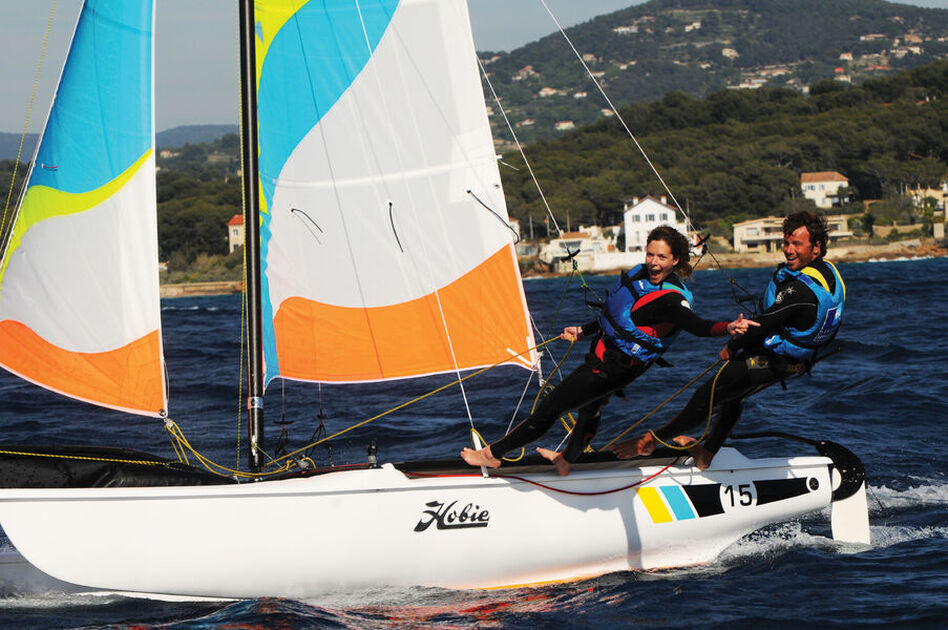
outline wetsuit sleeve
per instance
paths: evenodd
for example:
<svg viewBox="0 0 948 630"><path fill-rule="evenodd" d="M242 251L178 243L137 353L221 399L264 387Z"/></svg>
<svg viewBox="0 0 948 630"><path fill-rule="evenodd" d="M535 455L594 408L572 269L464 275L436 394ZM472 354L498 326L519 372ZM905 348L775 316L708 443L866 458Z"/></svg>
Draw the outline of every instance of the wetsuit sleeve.
<svg viewBox="0 0 948 630"><path fill-rule="evenodd" d="M586 337L597 334L599 333L601 329L598 320L593 320L581 326L583 336Z"/></svg>
<svg viewBox="0 0 948 630"><path fill-rule="evenodd" d="M727 322L718 322L704 319L698 316L686 305L687 303L681 295L676 293L669 293L645 305L633 313L633 320L636 325L653 326L662 323L669 323L696 336L703 337L720 336L727 333Z"/></svg>
<svg viewBox="0 0 948 630"><path fill-rule="evenodd" d="M753 319L759 323L760 327L751 327L746 334L732 337L728 344L732 354L740 350L750 353L758 351L762 346L765 339L787 326L802 330L811 327L817 314L817 299L812 290L799 280L795 280L781 290L782 299Z"/></svg>

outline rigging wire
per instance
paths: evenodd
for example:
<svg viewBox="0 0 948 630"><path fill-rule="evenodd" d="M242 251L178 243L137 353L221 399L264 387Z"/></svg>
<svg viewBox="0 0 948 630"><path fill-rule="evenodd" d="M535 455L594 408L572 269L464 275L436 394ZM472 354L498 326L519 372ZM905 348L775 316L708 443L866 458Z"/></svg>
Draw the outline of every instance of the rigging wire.
<svg viewBox="0 0 948 630"><path fill-rule="evenodd" d="M635 145L677 209L685 219L687 230L694 232L698 232L697 228L676 197L626 122L617 108L609 97L552 11L545 0L539 0L570 47L577 58L613 113ZM754 295L736 281L731 275L726 272L709 247L705 244L705 249L710 255L717 267L728 279L735 301L740 305L744 302L754 299ZM740 288L744 294L744 298L737 298L735 287ZM756 305L753 311L756 315Z"/></svg>
<svg viewBox="0 0 948 630"><path fill-rule="evenodd" d="M38 87L39 79L48 45L49 37L56 9L56 0L53 0L41 49L40 57L34 79L26 117L20 138L16 157L11 175L10 185L5 202L2 215L0 219L0 253L5 252L6 242L12 233L6 235L8 212L16 180L16 176L32 112L33 105ZM39 150L38 143L34 155ZM26 180L23 184L25 192Z"/></svg>
<svg viewBox="0 0 948 630"><path fill-rule="evenodd" d="M485 80L511 134L515 142L526 167L531 177L549 216L557 233L561 235L562 231L553 213L549 203L540 185L532 166L526 156L523 146L519 140L514 129L486 71L479 57L476 57L478 65Z"/></svg>

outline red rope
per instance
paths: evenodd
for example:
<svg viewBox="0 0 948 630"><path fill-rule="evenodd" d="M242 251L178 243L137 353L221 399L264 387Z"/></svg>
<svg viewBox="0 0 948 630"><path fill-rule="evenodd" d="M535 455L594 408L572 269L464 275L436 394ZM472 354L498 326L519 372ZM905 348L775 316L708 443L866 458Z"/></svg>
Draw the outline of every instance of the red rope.
<svg viewBox="0 0 948 630"><path fill-rule="evenodd" d="M657 472L650 476L637 482L619 488L595 492L584 492L565 490L551 486L522 477L513 475L496 475L495 478L511 479L520 481L546 489L551 491L570 495L587 496L596 496L620 492L645 483L653 479L666 471L673 464L669 464ZM432 478L479 477L482 475L476 474L433 474L412 472L407 474L410 476Z"/></svg>

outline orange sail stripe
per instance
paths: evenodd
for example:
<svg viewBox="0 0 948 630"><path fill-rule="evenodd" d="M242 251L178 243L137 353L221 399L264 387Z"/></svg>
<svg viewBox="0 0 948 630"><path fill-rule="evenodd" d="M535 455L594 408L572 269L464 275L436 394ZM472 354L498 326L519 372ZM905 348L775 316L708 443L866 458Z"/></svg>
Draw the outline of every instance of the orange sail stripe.
<svg viewBox="0 0 948 630"><path fill-rule="evenodd" d="M118 349L99 353L87 353L67 351L47 342L28 327L16 321L6 320L0 323L0 362L11 371L26 379L58 392L93 403L145 415L157 415L165 406L159 334L156 330Z"/></svg>
<svg viewBox="0 0 948 630"><path fill-rule="evenodd" d="M348 382L378 380L452 371L456 367L451 355L452 346L460 368L483 366L512 358L511 353L524 352L531 337L525 314L524 302L510 246L505 246L473 270L439 291L404 303L380 307L358 308L332 306L297 297L284 300L274 319L280 374L286 378L330 382ZM441 314L442 309L450 336L450 345Z"/></svg>

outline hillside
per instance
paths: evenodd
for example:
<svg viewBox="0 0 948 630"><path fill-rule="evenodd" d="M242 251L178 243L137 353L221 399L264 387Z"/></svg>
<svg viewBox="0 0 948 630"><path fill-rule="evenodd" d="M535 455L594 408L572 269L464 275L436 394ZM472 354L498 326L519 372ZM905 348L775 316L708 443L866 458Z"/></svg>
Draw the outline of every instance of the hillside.
<svg viewBox="0 0 948 630"><path fill-rule="evenodd" d="M656 0L599 17L566 30L569 37L616 105L657 100L671 90L701 96L729 87L788 87L804 91L814 82L831 78L856 83L948 57L948 10L921 8L875 0ZM480 53L483 64L522 142L549 138L602 117L606 103L561 34L557 32L509 53ZM496 138L511 138L499 112L491 118Z"/></svg>
<svg viewBox="0 0 948 630"><path fill-rule="evenodd" d="M656 102L629 106L620 112L678 200L705 229L717 227L717 233L728 234L730 222L780 212L800 202L800 172L838 171L849 178L854 212L863 212L862 200L882 200L872 211L887 220L915 220L916 214L904 195L907 186L939 186L948 171L948 59L887 78L867 80L861 87L832 81L815 83L809 96L788 88L765 87L757 90L723 90L700 99L675 91ZM554 140L535 143L525 150L558 220L606 225L617 223L624 199L650 194L656 197L667 194L617 119L607 119ZM513 151L504 155L502 173L510 215L541 222L547 214L519 154Z"/></svg>

